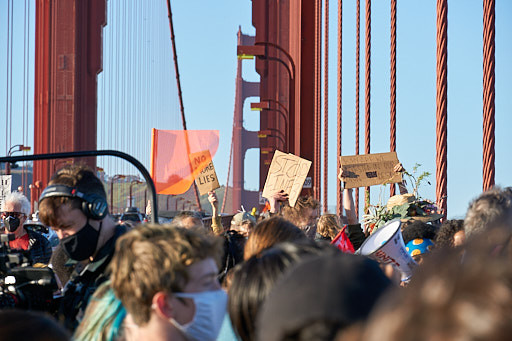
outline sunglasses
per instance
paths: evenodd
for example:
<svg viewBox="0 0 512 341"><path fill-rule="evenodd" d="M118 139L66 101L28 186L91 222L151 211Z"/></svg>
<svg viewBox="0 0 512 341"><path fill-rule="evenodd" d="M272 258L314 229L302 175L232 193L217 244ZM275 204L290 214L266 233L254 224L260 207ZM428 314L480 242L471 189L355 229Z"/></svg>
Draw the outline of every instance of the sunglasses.
<svg viewBox="0 0 512 341"><path fill-rule="evenodd" d="M26 216L26 215L20 212L2 212L1 215L2 218L6 218L10 216L13 217L17 217L15 218L21 219L21 218Z"/></svg>

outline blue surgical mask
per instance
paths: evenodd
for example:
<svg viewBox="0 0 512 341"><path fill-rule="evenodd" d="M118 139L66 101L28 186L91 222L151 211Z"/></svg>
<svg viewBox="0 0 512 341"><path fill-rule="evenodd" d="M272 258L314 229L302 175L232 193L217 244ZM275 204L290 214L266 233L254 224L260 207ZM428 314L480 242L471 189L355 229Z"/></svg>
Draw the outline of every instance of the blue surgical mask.
<svg viewBox="0 0 512 341"><path fill-rule="evenodd" d="M194 341L212 341L216 340L220 331L226 313L227 295L224 290L216 290L193 293L174 293L173 296L180 298L189 298L193 300L195 305L195 314L191 322L182 325L172 318L170 319L170 323L183 333L187 340Z"/></svg>

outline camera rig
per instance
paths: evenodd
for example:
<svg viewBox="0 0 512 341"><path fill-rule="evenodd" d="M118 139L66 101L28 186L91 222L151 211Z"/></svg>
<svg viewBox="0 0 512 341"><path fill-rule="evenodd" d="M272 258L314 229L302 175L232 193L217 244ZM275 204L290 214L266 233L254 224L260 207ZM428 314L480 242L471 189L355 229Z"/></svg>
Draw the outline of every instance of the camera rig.
<svg viewBox="0 0 512 341"><path fill-rule="evenodd" d="M32 260L30 256L30 251L14 250L10 248L9 242L14 239L14 234L0 234L0 308L11 307L52 312L55 306L53 297L53 293L58 289L54 273L51 268L44 265L36 264L32 264Z"/></svg>

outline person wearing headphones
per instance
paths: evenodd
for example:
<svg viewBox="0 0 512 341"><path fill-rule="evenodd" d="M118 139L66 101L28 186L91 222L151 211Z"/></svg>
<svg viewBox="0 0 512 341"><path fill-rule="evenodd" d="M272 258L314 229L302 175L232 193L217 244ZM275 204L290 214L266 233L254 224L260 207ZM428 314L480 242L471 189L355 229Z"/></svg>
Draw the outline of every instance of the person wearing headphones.
<svg viewBox="0 0 512 341"><path fill-rule="evenodd" d="M113 218L109 215L106 194L102 183L93 170L84 164L71 164L57 171L53 176L39 198L39 218L46 225L51 227L56 233L60 242L59 248L68 256L69 263L76 263L75 270L64 287L57 317L68 330L72 331L77 327L90 298L98 286L108 279L106 269L114 254L116 240L127 231L124 225L117 225Z"/></svg>

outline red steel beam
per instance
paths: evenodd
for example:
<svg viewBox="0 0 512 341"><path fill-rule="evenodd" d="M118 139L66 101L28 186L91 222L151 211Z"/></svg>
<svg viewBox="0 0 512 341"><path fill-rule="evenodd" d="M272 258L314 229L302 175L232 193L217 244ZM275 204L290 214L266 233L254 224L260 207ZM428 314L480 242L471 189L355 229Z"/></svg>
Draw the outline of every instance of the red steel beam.
<svg viewBox="0 0 512 341"><path fill-rule="evenodd" d="M72 0L36 0L36 39L34 113L34 154L44 153L89 150L95 150L97 145L96 113L97 95L97 75L102 69L102 31L106 18L106 0L92 0L88 1ZM59 160L34 162L34 182L39 181L45 186L50 177L60 165L67 164ZM92 167L96 165L96 158L81 159Z"/></svg>

